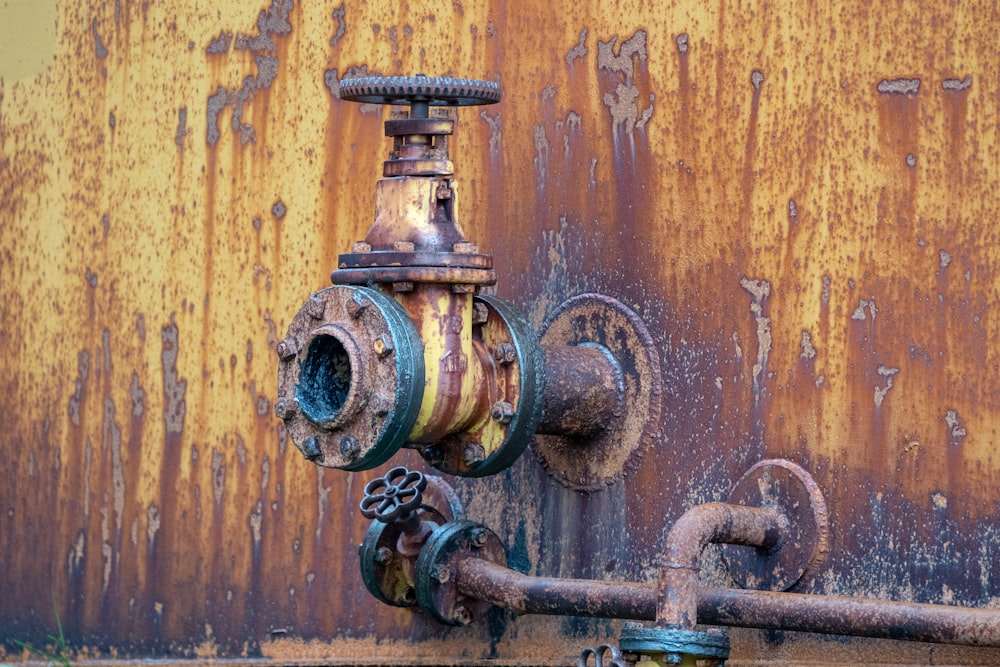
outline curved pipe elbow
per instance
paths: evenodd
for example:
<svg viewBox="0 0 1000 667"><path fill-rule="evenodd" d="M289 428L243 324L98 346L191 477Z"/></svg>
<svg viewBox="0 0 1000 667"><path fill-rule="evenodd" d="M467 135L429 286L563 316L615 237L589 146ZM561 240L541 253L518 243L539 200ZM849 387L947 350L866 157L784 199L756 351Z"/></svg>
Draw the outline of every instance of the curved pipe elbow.
<svg viewBox="0 0 1000 667"><path fill-rule="evenodd" d="M686 511L677 521L669 531L662 556L663 565L673 568L684 568L696 570L703 550L709 544L719 543L741 545L767 549L777 546L788 525L787 517L778 509L771 507L753 507L714 502L696 506Z"/></svg>
<svg viewBox="0 0 1000 667"><path fill-rule="evenodd" d="M661 560L657 586L657 601L656 624L662 628L693 629L697 621L698 567L702 552L708 544L719 543L750 546L762 549L769 549L779 545L782 534L787 532L788 521L782 512L774 507L761 508L721 503L708 503L691 508L682 515L670 530Z"/></svg>

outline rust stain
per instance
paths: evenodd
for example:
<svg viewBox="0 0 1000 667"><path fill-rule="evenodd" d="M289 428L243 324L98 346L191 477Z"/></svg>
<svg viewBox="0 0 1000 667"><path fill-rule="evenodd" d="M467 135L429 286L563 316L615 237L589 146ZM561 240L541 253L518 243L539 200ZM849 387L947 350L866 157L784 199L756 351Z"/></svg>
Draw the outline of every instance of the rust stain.
<svg viewBox="0 0 1000 667"><path fill-rule="evenodd" d="M637 69L644 68L647 58L646 43L647 35L645 31L639 30L631 37L625 40L616 48L618 36L613 36L606 42L598 41L598 71L604 70L610 73L610 78L614 85L614 90L603 95L602 100L610 112L612 120L612 131L617 141L621 130L622 139L629 138L636 129L642 130L652 116L654 95L649 93L648 101L649 107L645 106L645 100L639 100L641 92L637 84Z"/></svg>
<svg viewBox="0 0 1000 667"><path fill-rule="evenodd" d="M765 79L764 74L759 70L752 70L750 77L750 82L752 89L752 93L744 154L744 159L741 179L743 198L742 204L739 209L739 215L737 225L738 234L742 235L747 233L753 209L752 208L755 183L754 165L756 164L756 152L758 147L757 134L761 90Z"/></svg>
<svg viewBox="0 0 1000 667"><path fill-rule="evenodd" d="M346 18L345 3L342 3L340 6L334 9L331 14L331 18L337 23L337 27L336 31L329 41L330 45L331 46L335 47L344 36L347 28Z"/></svg>
<svg viewBox="0 0 1000 667"><path fill-rule="evenodd" d="M0 322L0 390L20 403L0 406L0 476L1 636L43 643L59 618L80 660L214 656L274 662L384 660L387 652L416 661L570 664L582 646L618 633L603 621L494 617L484 625L445 632L423 617L373 604L357 578L355 549L366 527L354 510L369 474L318 474L305 464L270 414L276 362L271 353L304 294L326 285L337 254L362 237L372 218L371 187L388 152L379 111L340 103L335 81L350 73L443 73L500 79L507 98L478 117L463 112L454 150L463 162L458 187L469 239L495 255L499 293L518 302L537 324L566 297L594 290L627 301L648 324L662 357L661 435L607 491L580 495L555 483L529 454L506 476L456 484L472 515L497 530L514 560L533 573L651 581L657 541L688 506L725 497L734 481L766 451L806 464L829 497L833 547L809 591L982 606L997 603L997 428L997 260L995 232L998 151L995 7L832 5L632 4L600 15L588 7L535 3L521 11L489 4L219 3L198 13L173 1L59 3L53 57L29 78L0 82ZM996 655L914 645L734 631L734 660L997 664ZM740 282L766 279L771 293L760 301ZM702 576L721 580L721 570L709 561ZM418 467L421 459L406 451L398 462ZM6 661L24 657L7 644Z"/></svg>
<svg viewBox="0 0 1000 667"><path fill-rule="evenodd" d="M252 53L257 73L245 76L240 85L229 89L219 86L208 99L206 119L207 123L206 138L209 146L215 146L221 135L219 128L219 115L226 107L232 107L231 126L234 133L239 132L240 144L257 143L257 129L242 119L246 109L254 100L258 92L262 94L266 118L267 94L278 74L279 58L271 54L279 50L274 38L285 38L292 30L288 15L293 9L293 0L272 0L270 7L260 13L257 22L257 33L253 35L238 32L233 40L231 32L224 32L212 40L206 48L206 54L212 56L229 52L229 44L232 39L233 52L246 51Z"/></svg>
<svg viewBox="0 0 1000 667"><path fill-rule="evenodd" d="M581 30L578 43L568 51L565 57L566 63L571 66L573 65L576 59L583 60L587 54L586 41L588 33L588 29L586 27Z"/></svg>

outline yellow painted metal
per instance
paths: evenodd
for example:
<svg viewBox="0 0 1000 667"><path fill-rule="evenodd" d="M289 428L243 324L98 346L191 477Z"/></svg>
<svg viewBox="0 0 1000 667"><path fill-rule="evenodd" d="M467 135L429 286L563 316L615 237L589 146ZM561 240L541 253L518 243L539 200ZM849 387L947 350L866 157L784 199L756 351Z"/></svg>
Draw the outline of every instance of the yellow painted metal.
<svg viewBox="0 0 1000 667"><path fill-rule="evenodd" d="M56 12L56 0L6 0L0 7L0 78L10 81L29 79L42 72L51 65L52 56L55 50L55 37L54 28Z"/></svg>
<svg viewBox="0 0 1000 667"><path fill-rule="evenodd" d="M485 378L484 368L473 350L472 332L472 294L454 294L449 285L417 284L412 293L401 293L396 295L415 321L424 347L425 385L424 396L418 416L409 438L415 442L436 442L447 434L462 430L475 415L476 411L483 413L480 397Z"/></svg>
<svg viewBox="0 0 1000 667"><path fill-rule="evenodd" d="M506 97L500 106L460 111L453 148L469 239L494 256L501 294L530 309L535 323L570 294L594 289L620 298L647 317L662 348L670 391L659 445L621 486L587 499L538 480L530 454L504 479L463 485L471 516L498 530L531 566L547 574L641 578L660 527L688 504L717 496L757 458L782 455L809 465L831 500L835 559L814 584L817 591L997 605L998 537L988 526L998 502L1000 263L994 231L1000 187L998 7L985 1L950 8L932 3L580 2L218 3L59 1L52 44L7 45L0 61L0 554L0 627L5 637L45 638L59 617L75 644L125 654L239 655L265 641L265 655L355 659L383 649L418 659L457 660L465 654L557 661L580 649L559 620L505 619L438 639L420 618L371 603L360 582L353 550L366 529L355 509L365 482L379 474L319 471L290 448L270 410L275 393L274 345L308 292L324 287L337 255L366 234L386 148L379 108L342 103L330 95L337 77L356 72L500 77ZM736 633L733 656L931 661L930 647L822 643L799 637L780 647L756 633ZM39 17L7 3L3 34L32 35ZM938 651L933 658L996 664L996 653ZM267 642L277 630L324 643ZM665 495L664 474L680 481Z"/></svg>

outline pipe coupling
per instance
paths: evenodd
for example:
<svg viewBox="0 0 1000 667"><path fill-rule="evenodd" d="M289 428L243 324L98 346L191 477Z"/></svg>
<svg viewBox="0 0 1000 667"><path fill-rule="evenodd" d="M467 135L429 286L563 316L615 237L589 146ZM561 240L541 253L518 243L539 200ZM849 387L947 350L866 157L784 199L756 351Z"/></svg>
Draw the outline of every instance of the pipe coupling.
<svg viewBox="0 0 1000 667"><path fill-rule="evenodd" d="M621 633L619 645L621 652L649 656L655 660L660 659L667 664L686 664L685 659L726 661L730 652L730 642L727 633L723 630L700 631L694 630L635 627L627 623Z"/></svg>

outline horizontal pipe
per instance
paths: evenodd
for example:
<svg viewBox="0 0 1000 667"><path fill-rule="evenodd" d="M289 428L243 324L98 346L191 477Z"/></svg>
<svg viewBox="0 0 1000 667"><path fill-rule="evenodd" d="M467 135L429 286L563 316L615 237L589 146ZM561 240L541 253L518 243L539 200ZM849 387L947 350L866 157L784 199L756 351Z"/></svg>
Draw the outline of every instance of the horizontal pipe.
<svg viewBox="0 0 1000 667"><path fill-rule="evenodd" d="M619 410L623 389L620 369L608 349L594 345L561 346L544 347L545 365L545 385L543 395L543 417L535 432L542 434L570 436L584 440L600 433L613 424Z"/></svg>
<svg viewBox="0 0 1000 667"><path fill-rule="evenodd" d="M868 637L987 647L1000 647L1000 609L983 609L927 604L871 600L842 597L729 589L702 589L698 595L699 620L708 624Z"/></svg>
<svg viewBox="0 0 1000 667"><path fill-rule="evenodd" d="M698 622L712 625L844 635L985 647L1000 647L1000 609L977 609L948 606L747 590L702 588L697 593ZM469 558L459 563L457 570L457 586L461 593L493 604L518 614L538 614L649 620L656 618L656 586L652 584L540 577L532 577L476 558Z"/></svg>
<svg viewBox="0 0 1000 667"><path fill-rule="evenodd" d="M468 596L485 601L518 614L566 615L610 618L653 619L655 615L655 589L651 584L529 576L478 558L467 558L458 563L456 584L460 592Z"/></svg>

